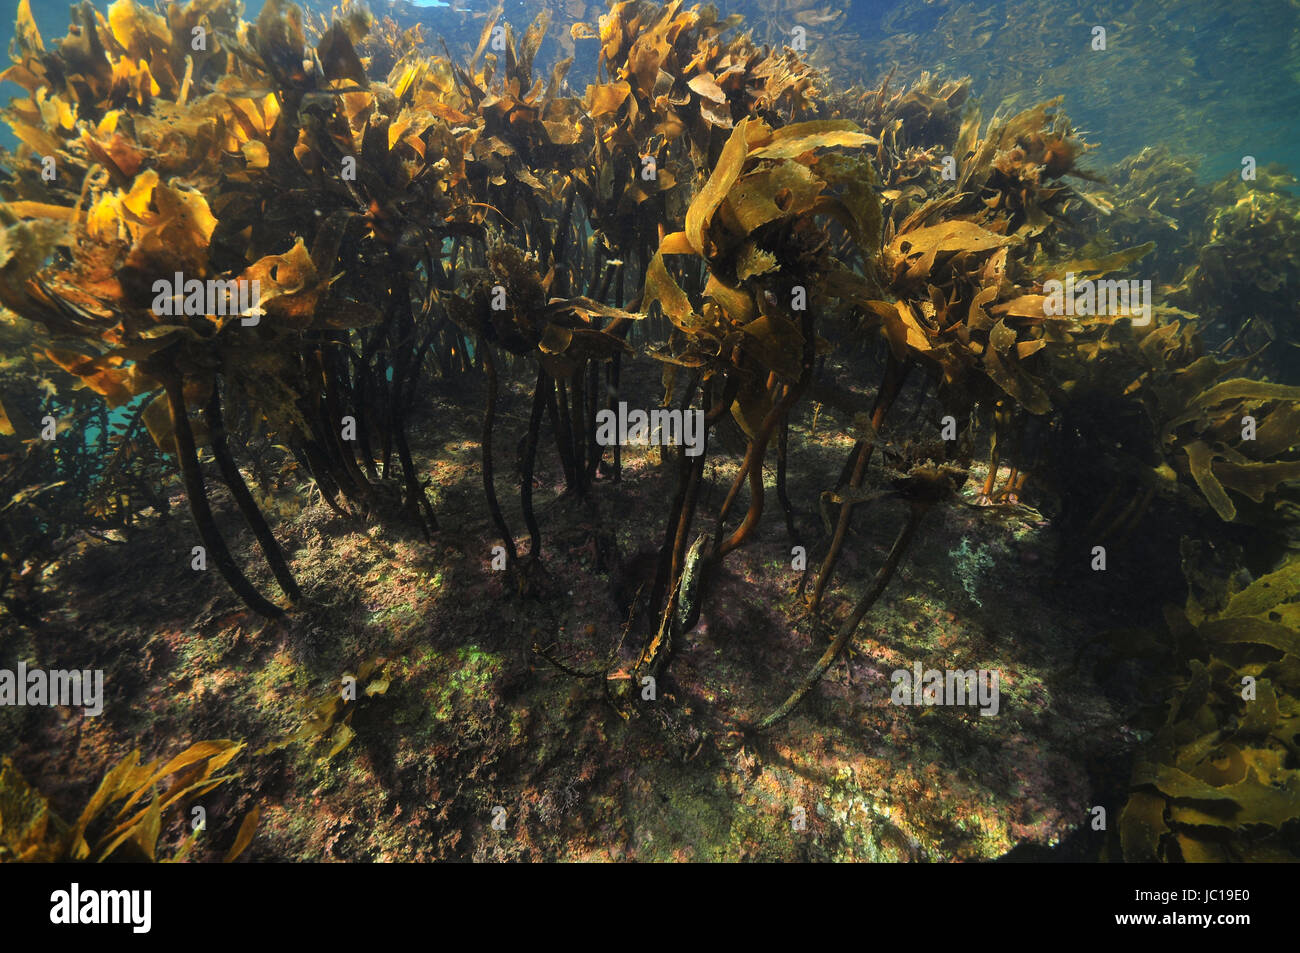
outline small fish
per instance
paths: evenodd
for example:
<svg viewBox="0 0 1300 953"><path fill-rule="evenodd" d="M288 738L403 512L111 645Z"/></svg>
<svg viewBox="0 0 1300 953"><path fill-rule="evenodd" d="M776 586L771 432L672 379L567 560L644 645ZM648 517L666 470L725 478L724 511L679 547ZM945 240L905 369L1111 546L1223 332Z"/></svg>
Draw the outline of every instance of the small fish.
<svg viewBox="0 0 1300 953"><path fill-rule="evenodd" d="M1108 216L1112 214L1114 210L1114 205L1108 199L1096 192L1088 192L1076 189L1076 192L1079 196L1086 203L1102 214Z"/></svg>

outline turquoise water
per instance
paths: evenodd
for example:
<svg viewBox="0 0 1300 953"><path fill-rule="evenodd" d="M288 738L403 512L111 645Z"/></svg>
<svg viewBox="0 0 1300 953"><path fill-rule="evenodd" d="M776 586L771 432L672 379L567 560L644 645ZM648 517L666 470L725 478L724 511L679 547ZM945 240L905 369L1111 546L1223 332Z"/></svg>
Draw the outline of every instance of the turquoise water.
<svg viewBox="0 0 1300 953"><path fill-rule="evenodd" d="M1150 145L1163 144L1200 160L1200 175L1208 181L1239 167L1243 154L1300 169L1300 6L1290 0L1268 0L1232 5L1212 0L1131 0L1115 3L1055 3L1044 0L1002 0L974 5L963 0L858 0L845 4L813 4L805 0L724 0L716 5L723 14L742 13L759 40L785 42L795 26L807 21L805 40L811 60L826 67L835 84L876 84L893 68L896 83L909 81L925 70L953 77L968 75L987 115L998 107L1019 108L1062 94L1066 113L1097 147L1093 164L1115 162ZM496 5L482 0L375 0L369 8L404 23L422 22L432 40L444 35L452 47L476 40L484 18ZM519 31L544 7L552 13L552 26L538 56L544 64L557 58L577 8L588 21L604 9L595 3L506 2L505 15ZM32 11L46 41L65 34L69 5L61 0L34 0ZM6 48L12 35L16 1L0 3ZM1091 49L1096 26L1106 29L1106 50ZM263 0L245 2L244 18L255 19ZM21 90L6 83L0 93L5 100ZM6 128L0 144L14 144ZM585 76L578 63L570 76ZM326 11L332 4L305 4Z"/></svg>
<svg viewBox="0 0 1300 953"><path fill-rule="evenodd" d="M920 69L973 76L973 92L983 99L986 112L1005 102L1020 108L1062 94L1065 111L1098 147L1096 157L1111 162L1159 142L1202 160L1202 176L1212 179L1238 167L1243 154L1300 167L1300 6L1288 0L1261 0L1255 3L1137 0L1114 3L1057 3L1004 0L980 4L906 1L898 4L852 5L848 23L858 31L865 60L879 74L896 62L903 76ZM1106 50L1093 50L1093 29L1105 27Z"/></svg>
<svg viewBox="0 0 1300 953"><path fill-rule="evenodd" d="M846 4L816 4L787 0L724 0L716 4L722 14L741 13L759 41L788 42L793 27L805 22L807 52L814 63L825 67L835 84L875 86L893 69L895 87L927 71L952 78L969 75L986 116L999 108L1022 108L1056 96L1065 96L1064 109L1095 149L1094 164L1115 162L1150 145L1163 144L1200 160L1200 175L1208 181L1239 167L1243 154L1300 168L1300 5L1284 0L1235 5L1199 0L1130 0L1118 3L1058 3L1045 0L1002 0L974 5L963 0L859 0ZM398 19L419 20L433 35L465 33L465 22L495 7L483 0L461 0L457 8L423 9L409 3L371 5L376 11L388 7ZM553 13L552 27L538 57L543 63L556 55L560 36L574 21L564 4L506 3L506 15L519 29L544 6ZM1092 49L1096 26L1105 28L1105 50ZM825 16L837 17L822 26L814 21ZM585 18L599 9L588 3Z"/></svg>

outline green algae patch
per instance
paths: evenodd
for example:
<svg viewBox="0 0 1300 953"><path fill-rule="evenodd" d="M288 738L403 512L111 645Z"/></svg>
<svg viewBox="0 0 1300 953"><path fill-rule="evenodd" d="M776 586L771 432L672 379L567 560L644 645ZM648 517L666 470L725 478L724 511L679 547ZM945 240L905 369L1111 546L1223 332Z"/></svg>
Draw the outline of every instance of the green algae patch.
<svg viewBox="0 0 1300 953"><path fill-rule="evenodd" d="M253 668L249 673L252 679L253 697L267 703L272 702L283 693L299 696L307 694L310 686L309 674L300 666L296 665L286 652L278 652L262 665Z"/></svg>
<svg viewBox="0 0 1300 953"><path fill-rule="evenodd" d="M736 809L736 805L725 789L725 782L699 770L683 770L680 764L665 761L660 768L647 773L628 784L626 803L620 807L629 830L629 844L634 859L645 862L676 861L718 862L736 859L736 854L728 842L730 832L738 820L753 817L748 811ZM762 818L753 818L755 822L754 839L770 836L771 830Z"/></svg>
<svg viewBox="0 0 1300 953"><path fill-rule="evenodd" d="M414 624L418 619L419 615L415 607L409 604L400 604L384 607L372 613L368 624L390 629L403 628Z"/></svg>
<svg viewBox="0 0 1300 953"><path fill-rule="evenodd" d="M436 721L443 722L452 718L455 712L457 700L461 698L480 699L487 695L490 684L502 671L504 664L503 656L486 652L476 646L466 646L449 653L434 653L434 658L446 672L433 691L430 709Z"/></svg>
<svg viewBox="0 0 1300 953"><path fill-rule="evenodd" d="M984 546L978 545L972 546L967 538L963 538L958 547L950 551L949 555L954 561L954 574L961 583L963 588L974 604L982 607L983 603L979 594L984 576L994 567L995 561Z"/></svg>

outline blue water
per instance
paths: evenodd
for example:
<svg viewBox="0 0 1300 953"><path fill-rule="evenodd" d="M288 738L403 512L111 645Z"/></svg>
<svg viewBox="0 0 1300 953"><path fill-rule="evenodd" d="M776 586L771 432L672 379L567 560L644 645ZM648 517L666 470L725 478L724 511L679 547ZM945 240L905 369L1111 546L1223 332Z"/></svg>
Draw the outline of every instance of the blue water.
<svg viewBox="0 0 1300 953"><path fill-rule="evenodd" d="M108 412L109 431L120 431L125 428L142 403L150 399L153 395L147 394L141 394L131 400L128 404ZM87 447L97 446L101 438L101 431L98 422L91 422L86 425L84 441ZM54 408L54 413L58 412L57 402Z"/></svg>
<svg viewBox="0 0 1300 953"><path fill-rule="evenodd" d="M1046 3L1035 0L994 0L974 5L962 0L855 0L826 5L827 12L847 14L830 28L809 27L810 56L820 51L832 62L833 83L874 85L895 66L897 82L906 82L925 70L952 77L970 75L986 117L1000 106L1021 108L1057 95L1065 95L1065 112L1097 147L1091 163L1099 167L1159 143L1200 160L1201 179L1212 180L1240 167L1243 154L1300 169L1300 6L1291 0L1266 0L1236 5L1204 0ZM444 35L453 49L476 39L484 18L498 4L487 0L371 0L371 10L406 24L419 20L433 42ZM758 34L792 22L780 0L718 0L720 13L748 13ZM65 33L70 11L66 0L34 0L33 13L47 45ZM568 4L548 3L554 19L537 60L545 68L559 56L559 37L569 31ZM518 32L542 8L538 3L509 0L504 11ZM9 46L17 5L16 0L0 1L0 35ZM1099 54L1090 49L1091 29L1097 24L1107 27L1108 50ZM579 95L586 76L582 55L570 76ZM244 19L254 20L264 0L245 2ZM23 93L16 85L0 83L0 101ZM0 124L0 144L10 149L17 144L7 129ZM589 3L581 16L587 20L600 11ZM326 11L332 4L317 2L305 6Z"/></svg>

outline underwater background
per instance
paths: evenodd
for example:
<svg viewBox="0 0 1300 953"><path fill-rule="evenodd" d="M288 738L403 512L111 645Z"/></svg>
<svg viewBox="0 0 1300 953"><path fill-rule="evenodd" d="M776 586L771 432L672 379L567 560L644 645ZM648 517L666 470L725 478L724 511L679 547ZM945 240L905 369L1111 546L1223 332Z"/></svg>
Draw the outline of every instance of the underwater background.
<svg viewBox="0 0 1300 953"><path fill-rule="evenodd" d="M1078 128L1094 133L1100 159L1113 162L1157 143L1198 160L1198 176L1214 179L1239 166L1238 143L1249 142L1256 153L1295 168L1300 154L1294 118L1300 108L1300 11L1291 0L1272 0L1246 5L1146 0L1108 4L1033 2L855 2L837 4L772 1L715 3L724 16L739 12L760 43L785 44L794 25L807 27L813 61L839 82L872 85L892 69L905 82L925 71L972 77L972 92L991 108L1023 106L1064 94ZM400 1L371 4L376 15L386 13L473 48L483 18L496 8L492 3L464 0L454 3ZM517 4L502 6L511 21L526 24L544 7L552 13L555 34L543 42L539 55L543 63L575 51L560 39L574 22L595 21L604 8L594 3ZM66 28L68 3L39 1L31 5L36 23L46 35L59 34ZM1112 39L1112 57L1092 57L1076 42L1080 28L1106 23ZM8 46L16 4L9 0L1 8ZM255 0L243 4L244 18L254 20L263 4ZM579 60L574 75L587 75Z"/></svg>
<svg viewBox="0 0 1300 953"><path fill-rule="evenodd" d="M24 2L0 5L12 65L0 86L0 517L0 860L372 860L1279 861L1300 854L1300 3L740 0L715 4L541 0L520 3ZM103 710L25 692L18 672L100 674ZM252 308L213 299L212 282L255 288ZM636 436L629 410L660 420Z"/></svg>

